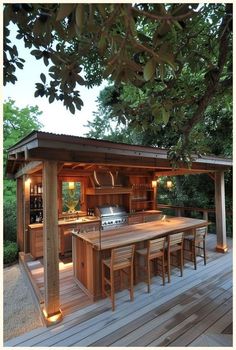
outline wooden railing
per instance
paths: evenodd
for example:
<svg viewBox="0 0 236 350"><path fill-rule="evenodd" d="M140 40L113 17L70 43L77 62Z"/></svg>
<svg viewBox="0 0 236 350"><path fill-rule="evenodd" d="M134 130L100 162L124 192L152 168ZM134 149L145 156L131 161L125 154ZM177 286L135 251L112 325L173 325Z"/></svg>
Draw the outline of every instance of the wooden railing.
<svg viewBox="0 0 236 350"><path fill-rule="evenodd" d="M167 211L174 210L174 215L177 216L195 217L196 216L192 213L201 213L201 218L208 221L210 225L208 228L211 233L215 232L216 219L215 216L215 208L207 209L209 208L188 207L182 207L178 206L161 204L157 204L157 209L163 211L163 214L168 214ZM232 211L227 210L226 213L226 229L227 233L231 238L232 236Z"/></svg>
<svg viewBox="0 0 236 350"><path fill-rule="evenodd" d="M212 209L193 207L184 207L169 205L161 204L157 204L157 209L159 210L168 209L172 209L175 211L175 215L178 216L185 216L186 214L186 212L197 212L202 213L202 217L204 220L208 220L208 212L215 213L215 209L213 207Z"/></svg>

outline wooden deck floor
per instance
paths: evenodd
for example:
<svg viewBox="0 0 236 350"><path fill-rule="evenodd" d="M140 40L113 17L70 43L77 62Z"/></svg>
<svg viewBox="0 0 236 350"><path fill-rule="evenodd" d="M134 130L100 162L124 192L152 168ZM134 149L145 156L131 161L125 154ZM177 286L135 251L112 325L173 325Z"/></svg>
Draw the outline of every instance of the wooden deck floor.
<svg viewBox="0 0 236 350"><path fill-rule="evenodd" d="M81 291L79 292L73 287L70 293L72 275L70 263L61 271L65 279L63 284L62 297L65 306L64 311L65 317L60 324L48 328L42 327L6 342L4 346L118 346L207 346L232 346L232 241L228 239L229 252L225 254L216 253L214 249L216 244L215 235L208 235L207 247L208 253L208 258L206 267L200 259L196 272L191 263L186 263L183 278L179 277L179 270L173 270L171 283L162 286L160 277L152 278L151 293L147 293L146 283L140 283L135 286L134 301L129 302L129 294L126 290L116 294L116 312L111 311L110 301L106 299L90 304ZM43 289L42 272L37 274L35 268L35 277ZM78 308L75 302L78 298Z"/></svg>
<svg viewBox="0 0 236 350"><path fill-rule="evenodd" d="M60 296L61 308L63 315L67 315L92 303L88 296L81 290L75 282L73 276L72 265L71 258L60 260L59 267L60 275ZM41 299L43 300L44 290L44 269L41 260L31 261L29 260L27 263L28 267L41 295Z"/></svg>

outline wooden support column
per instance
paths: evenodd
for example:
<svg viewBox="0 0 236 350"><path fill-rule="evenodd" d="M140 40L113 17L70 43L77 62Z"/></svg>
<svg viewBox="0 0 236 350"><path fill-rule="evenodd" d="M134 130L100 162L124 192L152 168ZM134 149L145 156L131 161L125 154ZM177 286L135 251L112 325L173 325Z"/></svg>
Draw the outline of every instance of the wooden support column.
<svg viewBox="0 0 236 350"><path fill-rule="evenodd" d="M47 323L58 321L61 317L60 305L59 286L59 271L58 226L57 199L57 161L45 161L43 164L43 232L44 268L44 286L45 304L44 313Z"/></svg>
<svg viewBox="0 0 236 350"><path fill-rule="evenodd" d="M224 173L225 172L221 171L215 173L215 204L216 222L216 226L217 242L216 251L222 252L226 252L227 250L226 228L226 224L225 205L225 194L224 177Z"/></svg>
<svg viewBox="0 0 236 350"><path fill-rule="evenodd" d="M17 181L17 243L20 251L24 251L24 226L23 222L24 222L23 214L24 210L23 201L23 179L21 178L19 178L15 181Z"/></svg>
<svg viewBox="0 0 236 350"><path fill-rule="evenodd" d="M23 178L23 243L23 249L26 254L27 252L28 254L30 245L29 240L29 231L28 226L30 223L30 181L27 175L24 175Z"/></svg>

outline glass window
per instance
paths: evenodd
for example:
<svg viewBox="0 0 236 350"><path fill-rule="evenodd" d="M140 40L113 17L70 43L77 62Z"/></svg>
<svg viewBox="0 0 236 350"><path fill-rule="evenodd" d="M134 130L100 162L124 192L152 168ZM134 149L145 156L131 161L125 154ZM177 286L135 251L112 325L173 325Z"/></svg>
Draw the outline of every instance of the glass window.
<svg viewBox="0 0 236 350"><path fill-rule="evenodd" d="M82 186L81 182L62 182L62 211L65 213L74 213L77 211L81 210L81 202Z"/></svg>

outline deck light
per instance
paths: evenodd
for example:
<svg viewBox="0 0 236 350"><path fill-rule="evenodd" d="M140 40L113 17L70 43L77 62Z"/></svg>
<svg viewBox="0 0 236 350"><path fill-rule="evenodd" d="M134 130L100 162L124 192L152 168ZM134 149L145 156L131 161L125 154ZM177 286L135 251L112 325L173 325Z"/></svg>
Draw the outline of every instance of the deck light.
<svg viewBox="0 0 236 350"><path fill-rule="evenodd" d="M55 314L51 316L48 316L46 311L47 310L43 309L43 313L45 320L47 326L49 326L57 323L62 320L63 316L61 310L59 309L58 313Z"/></svg>

